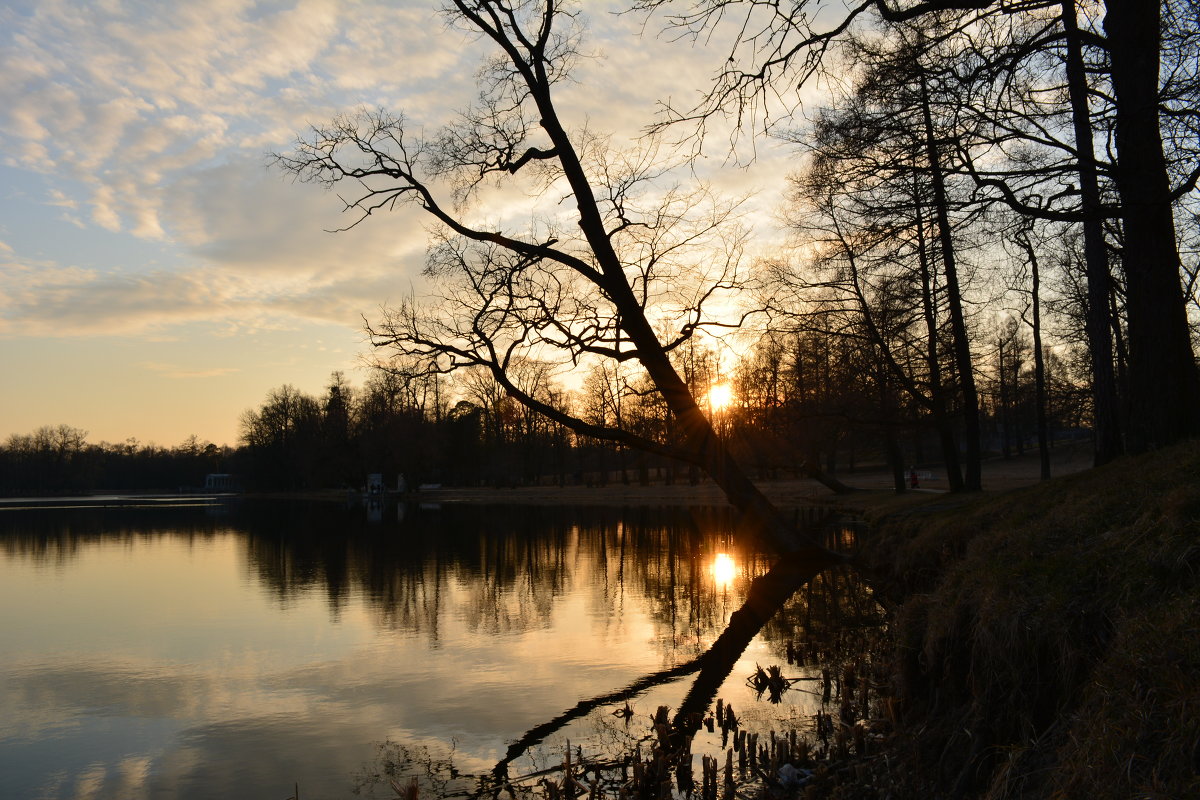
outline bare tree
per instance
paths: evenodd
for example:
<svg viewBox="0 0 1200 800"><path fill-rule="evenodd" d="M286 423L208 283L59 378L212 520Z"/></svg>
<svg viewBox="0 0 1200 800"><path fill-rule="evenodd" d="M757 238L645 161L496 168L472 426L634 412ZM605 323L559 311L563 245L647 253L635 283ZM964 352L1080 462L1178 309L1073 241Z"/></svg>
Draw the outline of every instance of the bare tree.
<svg viewBox="0 0 1200 800"><path fill-rule="evenodd" d="M1119 199L1127 293L1130 414L1128 444L1132 450L1152 449L1200 433L1200 375L1190 340L1173 206L1178 199L1194 191L1200 176L1200 158L1194 145L1197 114L1196 46L1197 20L1191 0L1094 0L1088 3L1059 2L1062 33L1041 40L1043 47L1064 40L1068 44L1066 109L1074 114L1076 149L1075 171L1081 178L1085 215L1096 217L1098 200L1089 181L1097 164L1088 151L1086 87L1080 85L1079 48L1083 42L1102 51L1114 127L1113 178ZM848 4L844 14L821 14L818 2L766 3L750 0L636 0L637 10L668 8L668 25L690 37L709 37L720 23L729 22L737 33L708 93L694 108L669 109L664 125L691 121L700 141L710 120L734 118L738 133L750 122L770 129L775 120L787 117L798 103L792 88L815 75L828 51L851 29L878 21L907 22L947 13L958 15L951 36L969 36L973 22L1006 14L1043 18L1050 3L1001 0L866 0ZM1102 430L1096 459L1108 458L1118 449L1114 394L1100 353L1097 403ZM1105 292L1097 228L1090 227L1090 337L1107 337L1098 303ZM1103 15L1102 29L1081 31L1077 23L1077 5Z"/></svg>
<svg viewBox="0 0 1200 800"><path fill-rule="evenodd" d="M1035 394L1035 415L1039 453L1040 476L1043 481L1051 478L1049 444L1048 400L1045 350L1043 344L1042 299L1041 289L1042 271L1038 255L1038 249L1032 237L1031 225L1017 230L1013 237L1014 242L1024 256L1024 265L1028 270L1029 279L1028 283L1029 289L1028 299L1021 311L1021 318L1031 329L1033 346Z"/></svg>
<svg viewBox="0 0 1200 800"><path fill-rule="evenodd" d="M438 224L426 272L441 285L441 297L427 303L406 301L369 327L374 345L417 359L427 372L449 372L465 367L484 367L512 398L578 433L688 462L706 470L736 507L759 522L782 547L822 552L787 523L735 462L671 362L671 352L703 329L740 323L712 316L709 309L741 288L740 258L744 233L737 228L738 203L719 200L703 186L684 188L672 183L668 156L651 141L624 153L587 128L570 131L555 103L555 92L580 54L579 13L554 0L454 0L446 9L452 23L475 33L495 51L478 73L480 95L476 103L434 137L425 139L409 130L403 117L380 111L340 118L299 141L294 152L276 157L280 167L307 181L358 188L346 203L356 225L374 213L405 204L416 205ZM594 358L639 365L676 419L676 440L655 440L615 426L592 424L527 392L513 377L513 365L535 360L573 367ZM485 184L558 201L543 218L516 226L480 221L469 213L470 202Z"/></svg>
<svg viewBox="0 0 1200 800"><path fill-rule="evenodd" d="M787 134L809 155L805 169L793 177L790 222L815 256L808 265L808 276L794 271L781 275L783 283L808 284L817 302L840 304L861 323L860 329L885 358L899 384L930 413L939 438L951 490L982 488L979 410L968 322L968 231L979 215L972 202L972 189L954 176L952 157L978 131L961 123L953 76L926 63L940 58L924 29L889 29L889 37L848 37L845 46L864 67L856 73L851 93L818 113L811 129Z"/></svg>

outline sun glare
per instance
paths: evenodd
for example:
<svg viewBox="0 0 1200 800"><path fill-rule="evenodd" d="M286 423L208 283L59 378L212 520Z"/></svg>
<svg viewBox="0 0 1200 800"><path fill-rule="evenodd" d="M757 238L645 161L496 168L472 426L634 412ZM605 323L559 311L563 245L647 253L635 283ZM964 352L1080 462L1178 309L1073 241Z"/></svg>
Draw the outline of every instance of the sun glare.
<svg viewBox="0 0 1200 800"><path fill-rule="evenodd" d="M736 566L732 557L724 553L716 554L712 567L712 572L715 580L719 588L726 588L731 585L735 576Z"/></svg>
<svg viewBox="0 0 1200 800"><path fill-rule="evenodd" d="M731 405L733 401L733 395L732 388L727 384L719 384L711 387L708 396L708 402L713 411L720 411Z"/></svg>

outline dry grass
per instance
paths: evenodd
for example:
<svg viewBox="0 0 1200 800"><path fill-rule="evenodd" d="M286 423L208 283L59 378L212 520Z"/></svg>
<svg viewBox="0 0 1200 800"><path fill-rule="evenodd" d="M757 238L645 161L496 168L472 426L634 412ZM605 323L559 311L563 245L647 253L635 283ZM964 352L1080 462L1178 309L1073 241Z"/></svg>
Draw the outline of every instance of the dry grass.
<svg viewBox="0 0 1200 800"><path fill-rule="evenodd" d="M975 499L957 507L925 505L879 520L866 553L893 603L897 685L902 735L897 741L914 767L911 792L920 796L1045 797L1200 797L1200 581L1200 445L1190 444L997 496Z"/></svg>

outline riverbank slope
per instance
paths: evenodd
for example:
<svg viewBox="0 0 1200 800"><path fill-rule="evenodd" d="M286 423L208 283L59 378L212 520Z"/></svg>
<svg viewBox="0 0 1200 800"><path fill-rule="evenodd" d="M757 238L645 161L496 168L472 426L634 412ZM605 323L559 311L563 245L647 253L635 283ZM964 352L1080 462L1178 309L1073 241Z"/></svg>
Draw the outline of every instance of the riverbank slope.
<svg viewBox="0 0 1200 800"><path fill-rule="evenodd" d="M937 497L900 509L878 510L862 555L891 614L893 680L883 707L895 728L885 751L868 757L858 781L837 782L830 797L1076 797L1101 798L1200 797L1200 443L1191 443L996 495Z"/></svg>

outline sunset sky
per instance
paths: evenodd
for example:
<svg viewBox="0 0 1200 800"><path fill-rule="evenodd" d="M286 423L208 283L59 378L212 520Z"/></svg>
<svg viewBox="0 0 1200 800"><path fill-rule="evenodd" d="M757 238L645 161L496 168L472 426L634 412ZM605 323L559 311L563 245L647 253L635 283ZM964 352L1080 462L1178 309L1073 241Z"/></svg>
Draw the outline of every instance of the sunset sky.
<svg viewBox="0 0 1200 800"><path fill-rule="evenodd" d="M473 98L478 45L435 14L436 2L174 0L167 2L34 0L0 3L0 42L5 80L0 85L0 122L6 139L0 175L0 440L45 425L66 424L85 429L91 442L136 439L173 447L192 433L203 440L236 444L239 416L284 382L318 394L333 370L344 370L353 385L363 384L361 318L410 292L422 266L426 229L411 211L389 214L343 234L325 231L347 223L336 195L292 181L269 165L268 153L283 151L309 126L361 107L386 107L432 128ZM654 117L655 101L692 99L711 73L715 52L657 38L639 19L609 13L622 4L588 1L586 48L598 57L585 61L559 102L568 118L630 138ZM763 209L778 203L780 167L768 146L753 169L720 169L720 180L734 192L756 190Z"/></svg>

